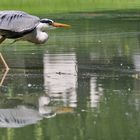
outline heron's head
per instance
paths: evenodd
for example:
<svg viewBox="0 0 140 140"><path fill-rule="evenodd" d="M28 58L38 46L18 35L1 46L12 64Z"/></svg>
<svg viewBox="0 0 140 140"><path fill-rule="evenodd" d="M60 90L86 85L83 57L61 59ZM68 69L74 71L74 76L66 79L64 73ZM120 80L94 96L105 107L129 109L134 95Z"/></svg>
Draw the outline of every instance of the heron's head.
<svg viewBox="0 0 140 140"><path fill-rule="evenodd" d="M40 22L41 23L45 26L44 27L48 28L57 27L62 27L67 28L65 27L70 27L70 25L66 24L59 23L52 21L54 20L48 19L41 19Z"/></svg>

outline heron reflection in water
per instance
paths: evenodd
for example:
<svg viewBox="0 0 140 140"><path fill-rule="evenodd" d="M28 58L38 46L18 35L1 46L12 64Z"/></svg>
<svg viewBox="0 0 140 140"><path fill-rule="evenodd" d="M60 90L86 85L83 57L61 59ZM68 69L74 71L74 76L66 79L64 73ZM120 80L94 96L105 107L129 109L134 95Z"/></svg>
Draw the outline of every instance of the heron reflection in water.
<svg viewBox="0 0 140 140"><path fill-rule="evenodd" d="M6 127L11 128L24 127L24 126L37 123L38 121L43 119L44 118L49 118L53 117L57 114L64 113L73 112L73 109L68 107L57 107L49 106L50 100L51 99L47 96L41 96L39 99L39 105L38 110L37 110L33 108L28 108L25 106L20 106L16 108L4 109L0 109L0 127Z"/></svg>
<svg viewBox="0 0 140 140"><path fill-rule="evenodd" d="M0 11L0 43L2 43L6 38L11 39L15 39L15 41L13 42L20 40L31 42L37 44L42 44L46 42L48 38L48 34L45 31L45 29L55 27L70 27L70 25L66 24L58 23L53 21L53 20L45 18L44 19L40 19L39 17L28 14L26 12L20 11L14 11L10 10L12 11ZM0 57L6 69L10 69L9 68L4 59L1 53Z"/></svg>

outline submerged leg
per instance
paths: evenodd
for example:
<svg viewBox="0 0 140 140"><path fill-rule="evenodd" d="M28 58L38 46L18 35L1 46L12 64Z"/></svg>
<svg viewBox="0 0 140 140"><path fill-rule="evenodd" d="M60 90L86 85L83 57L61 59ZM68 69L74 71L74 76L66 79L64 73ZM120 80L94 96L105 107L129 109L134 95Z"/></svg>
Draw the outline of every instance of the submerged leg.
<svg viewBox="0 0 140 140"><path fill-rule="evenodd" d="M0 45L6 38L2 36L1 36L0 37Z"/></svg>
<svg viewBox="0 0 140 140"><path fill-rule="evenodd" d="M4 66L6 70L9 70L9 67L6 62L2 54L0 52L0 57L1 61Z"/></svg>

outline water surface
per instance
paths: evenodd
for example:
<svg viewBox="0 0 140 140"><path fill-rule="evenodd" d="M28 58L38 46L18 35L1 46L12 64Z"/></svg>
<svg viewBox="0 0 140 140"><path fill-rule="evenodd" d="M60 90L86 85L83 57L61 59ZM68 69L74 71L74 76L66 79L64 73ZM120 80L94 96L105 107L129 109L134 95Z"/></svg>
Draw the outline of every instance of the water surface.
<svg viewBox="0 0 140 140"><path fill-rule="evenodd" d="M105 14L82 13L84 14L70 15L64 15L56 20L66 23L70 23L73 27L70 29L60 29L49 31L50 38L47 44L40 46L34 46L33 44L18 42L12 45L9 45L9 40L2 45L1 52L11 69L7 72L0 88L0 139L5 140L9 139L14 140L18 139L31 140L37 139L40 140L98 140L133 140L138 140L140 137L140 112L140 94L139 90L140 76L140 23L138 15L133 16L128 14L121 15L117 14L115 15ZM0 74L1 78L2 79L5 72L2 70Z"/></svg>

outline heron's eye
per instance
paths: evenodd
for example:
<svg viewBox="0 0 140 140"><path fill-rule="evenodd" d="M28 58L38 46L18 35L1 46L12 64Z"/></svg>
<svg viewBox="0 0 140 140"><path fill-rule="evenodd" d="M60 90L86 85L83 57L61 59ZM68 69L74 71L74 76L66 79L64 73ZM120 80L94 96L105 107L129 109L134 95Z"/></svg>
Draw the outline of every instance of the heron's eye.
<svg viewBox="0 0 140 140"><path fill-rule="evenodd" d="M49 20L48 23L50 25L52 25L53 21Z"/></svg>
<svg viewBox="0 0 140 140"><path fill-rule="evenodd" d="M51 25L52 25L53 21L49 19L44 19L40 20L41 23L45 23Z"/></svg>

